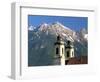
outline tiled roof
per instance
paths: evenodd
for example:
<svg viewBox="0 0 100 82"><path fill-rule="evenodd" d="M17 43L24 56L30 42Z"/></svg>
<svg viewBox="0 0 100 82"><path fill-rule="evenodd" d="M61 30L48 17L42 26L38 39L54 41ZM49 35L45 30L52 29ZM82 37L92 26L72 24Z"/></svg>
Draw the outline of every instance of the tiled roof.
<svg viewBox="0 0 100 82"><path fill-rule="evenodd" d="M73 64L87 64L88 62L87 56L83 56L81 57L77 58L79 57L70 58L67 62L67 64L70 64L68 65Z"/></svg>

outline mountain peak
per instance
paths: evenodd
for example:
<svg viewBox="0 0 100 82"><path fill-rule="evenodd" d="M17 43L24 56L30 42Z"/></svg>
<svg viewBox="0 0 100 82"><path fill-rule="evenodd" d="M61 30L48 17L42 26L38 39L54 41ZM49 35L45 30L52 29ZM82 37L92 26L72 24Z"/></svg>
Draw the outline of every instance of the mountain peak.
<svg viewBox="0 0 100 82"><path fill-rule="evenodd" d="M55 22L51 24L43 23L40 25L38 30L40 31L47 32L48 31L53 34L57 34L55 35L65 33L66 35L66 33L70 35L72 35L74 31L70 29L70 28L65 26L58 21Z"/></svg>
<svg viewBox="0 0 100 82"><path fill-rule="evenodd" d="M30 31L32 31L37 28L35 27L31 25L31 26L28 27L29 32Z"/></svg>
<svg viewBox="0 0 100 82"><path fill-rule="evenodd" d="M52 24L58 24L58 25L62 24L58 21L57 21Z"/></svg>
<svg viewBox="0 0 100 82"><path fill-rule="evenodd" d="M42 23L39 27L39 30L42 31L47 29L50 25L46 23Z"/></svg>
<svg viewBox="0 0 100 82"><path fill-rule="evenodd" d="M48 24L46 23L42 23L41 26L48 26Z"/></svg>

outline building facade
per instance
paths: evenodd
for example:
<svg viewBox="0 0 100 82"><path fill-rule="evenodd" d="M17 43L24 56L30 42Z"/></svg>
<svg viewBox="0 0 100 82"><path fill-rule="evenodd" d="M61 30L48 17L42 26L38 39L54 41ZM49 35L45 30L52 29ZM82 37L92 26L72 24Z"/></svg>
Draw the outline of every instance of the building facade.
<svg viewBox="0 0 100 82"><path fill-rule="evenodd" d="M62 39L60 35L57 36L57 41L55 43L55 59L56 63L58 63L60 65L65 65L67 63L65 62L69 60L69 59L74 57L74 47L71 41L67 41L67 45L65 47L65 43Z"/></svg>

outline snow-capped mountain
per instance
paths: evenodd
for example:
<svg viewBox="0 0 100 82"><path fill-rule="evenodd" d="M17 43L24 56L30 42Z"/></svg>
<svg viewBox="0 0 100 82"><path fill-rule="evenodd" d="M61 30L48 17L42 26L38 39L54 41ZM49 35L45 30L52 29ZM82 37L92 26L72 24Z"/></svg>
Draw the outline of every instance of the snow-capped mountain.
<svg viewBox="0 0 100 82"><path fill-rule="evenodd" d="M55 36L59 35L63 38L61 39L71 40L72 42L76 41L80 42L80 40L89 40L87 39L88 37L87 30L84 28L82 29L78 32L75 31L70 29L70 28L65 26L59 22L56 22L51 24L43 23L37 28L33 26L31 26L27 29L30 31L34 31L36 29L38 30L34 32L36 33L36 34L39 38L40 33L45 33L45 35L51 34L51 35Z"/></svg>
<svg viewBox="0 0 100 82"><path fill-rule="evenodd" d="M39 30L42 31L47 31L54 32L55 34L58 33L56 34L61 34L62 32L67 33L72 33L72 35L74 31L73 31L67 27L66 27L60 23L58 22L54 22L56 23L50 24L42 23L44 24L40 25Z"/></svg>
<svg viewBox="0 0 100 82"><path fill-rule="evenodd" d="M82 29L78 32L77 32L74 30L70 29L70 28L65 26L59 22L56 22L51 24L43 23L37 27L34 28L34 26L29 27L28 30L29 31L28 34L28 52L30 59L30 61L29 61L31 65L41 65L41 62L44 62L45 65L51 64L51 61L53 65L53 59L54 59L53 57L55 56L54 51L54 44L56 40L58 34L59 35L60 35L65 43L66 43L68 39L69 40L73 41L75 49L75 55L78 56L83 55L87 55L87 39L86 39L88 35L85 29L83 31ZM34 60L34 61L32 64L31 61ZM34 58L38 57L37 58L37 59Z"/></svg>
<svg viewBox="0 0 100 82"><path fill-rule="evenodd" d="M48 24L44 23L39 26L38 31L38 32L42 32L48 34L48 33L54 35L54 36L61 35L62 39L68 39L72 41L75 41L73 40L77 38L75 38L76 36L76 32L65 26L58 22L56 22L52 24Z"/></svg>

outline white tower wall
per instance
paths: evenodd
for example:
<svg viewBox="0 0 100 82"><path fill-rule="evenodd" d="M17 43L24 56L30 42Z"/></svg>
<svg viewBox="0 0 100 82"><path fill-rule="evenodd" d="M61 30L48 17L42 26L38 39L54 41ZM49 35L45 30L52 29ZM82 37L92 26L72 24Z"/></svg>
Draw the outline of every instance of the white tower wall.
<svg viewBox="0 0 100 82"><path fill-rule="evenodd" d="M65 57L64 53L65 55L65 50L64 43L62 41L61 44L57 44L55 47L55 54L56 52L56 48L60 49L57 51L59 51L57 55L56 53L56 59L58 56L60 65L65 65ZM59 59L59 57L60 57L60 58Z"/></svg>
<svg viewBox="0 0 100 82"><path fill-rule="evenodd" d="M73 58L74 56L74 48L70 48L72 49L69 48L67 49L66 50L66 56L67 58L65 59L68 60L69 58ZM68 54L67 53L68 51L69 53L69 57L67 57Z"/></svg>
<svg viewBox="0 0 100 82"><path fill-rule="evenodd" d="M64 45L60 45L60 51L61 61L60 59L61 65L65 65L65 57L64 53L65 55L65 50Z"/></svg>

